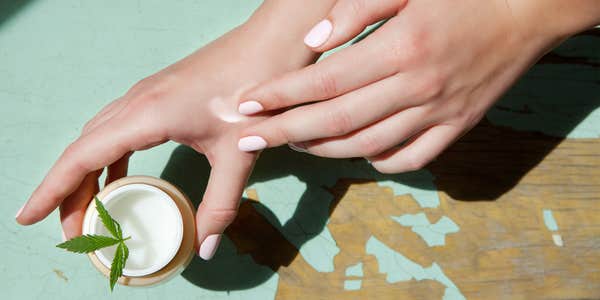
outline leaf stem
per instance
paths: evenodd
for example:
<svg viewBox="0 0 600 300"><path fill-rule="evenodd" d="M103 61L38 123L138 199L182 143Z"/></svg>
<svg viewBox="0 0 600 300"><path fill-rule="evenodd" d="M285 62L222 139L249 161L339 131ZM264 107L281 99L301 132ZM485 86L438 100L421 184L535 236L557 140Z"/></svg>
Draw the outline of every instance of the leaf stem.
<svg viewBox="0 0 600 300"><path fill-rule="evenodd" d="M128 240L131 239L131 236L129 236L121 240L123 242Z"/></svg>

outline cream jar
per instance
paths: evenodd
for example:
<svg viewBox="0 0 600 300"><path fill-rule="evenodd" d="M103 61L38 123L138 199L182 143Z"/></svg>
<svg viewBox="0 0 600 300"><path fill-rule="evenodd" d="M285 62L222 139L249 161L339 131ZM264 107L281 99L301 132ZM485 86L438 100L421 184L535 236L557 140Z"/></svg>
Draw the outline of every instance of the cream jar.
<svg viewBox="0 0 600 300"><path fill-rule="evenodd" d="M112 182L99 192L97 196L109 213L121 226L124 237L132 237L125 242L129 249L129 257L123 270L123 275L118 281L121 285L136 286L148 286L163 282L181 273L190 262L195 255L194 242L196 237L195 212L193 205L184 193L168 182L157 178L145 176L128 176ZM96 210L95 202L91 201L85 215L82 230L83 234L97 234L110 236L100 219ZM103 274L109 278L111 264L116 246L112 246L95 251L88 254L92 264Z"/></svg>

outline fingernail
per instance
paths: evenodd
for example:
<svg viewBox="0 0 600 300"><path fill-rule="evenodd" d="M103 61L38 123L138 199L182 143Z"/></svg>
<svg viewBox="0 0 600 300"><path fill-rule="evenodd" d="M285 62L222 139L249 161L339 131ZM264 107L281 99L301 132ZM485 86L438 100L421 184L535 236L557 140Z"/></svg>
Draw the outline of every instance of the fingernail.
<svg viewBox="0 0 600 300"><path fill-rule="evenodd" d="M329 37L331 33L333 28L332 23L328 20L323 20L315 25L304 38L304 42L307 46L312 47L318 47L325 43Z"/></svg>
<svg viewBox="0 0 600 300"><path fill-rule="evenodd" d="M24 204L18 211L15 216L15 219L17 219L21 214L22 213L25 206Z"/></svg>
<svg viewBox="0 0 600 300"><path fill-rule="evenodd" d="M267 147L267 143L262 137L258 136L246 136L248 137L241 138L238 143L238 146L239 150L247 152L255 151L263 149Z"/></svg>
<svg viewBox="0 0 600 300"><path fill-rule="evenodd" d="M304 144L305 143L289 143L288 146L291 149L297 152L305 153L309 153L308 152Z"/></svg>
<svg viewBox="0 0 600 300"><path fill-rule="evenodd" d="M209 236L202 242L202 243L199 250L199 255L202 259L206 260L210 260L214 255L215 254L221 239L221 235L219 234L214 234Z"/></svg>
<svg viewBox="0 0 600 300"><path fill-rule="evenodd" d="M242 103L241 103L238 108L239 113L246 115L251 115L260 112L264 110L263 106L258 102L256 101L247 101Z"/></svg>
<svg viewBox="0 0 600 300"><path fill-rule="evenodd" d="M66 242L67 239L63 229L61 227L62 238L62 242Z"/></svg>

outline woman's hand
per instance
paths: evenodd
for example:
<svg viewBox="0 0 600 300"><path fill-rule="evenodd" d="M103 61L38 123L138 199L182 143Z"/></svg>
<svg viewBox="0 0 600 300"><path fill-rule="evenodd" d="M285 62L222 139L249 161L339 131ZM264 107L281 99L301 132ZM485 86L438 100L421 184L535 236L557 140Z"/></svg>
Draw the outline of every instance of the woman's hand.
<svg viewBox="0 0 600 300"><path fill-rule="evenodd" d="M107 106L86 124L80 137L67 148L17 215L19 224L28 225L41 221L59 205L62 225L65 239L80 235L85 211L90 201L99 188L98 179L104 168L108 167L107 183L127 175L128 157L135 151L147 149L170 140L185 144L206 155L212 167L208 184L196 218L200 257L210 259L216 250L221 234L236 216L240 198L256 157L253 153L240 152L235 145L241 129L259 120L247 118L236 111L239 94L248 86L314 62L316 55L306 48L298 47L305 32L331 8L331 1L323 1L309 10L304 10L288 28L288 36L281 38L270 22L285 21L290 11L297 11L302 4L294 1L266 1L248 22L175 64L139 82L123 96Z"/></svg>
<svg viewBox="0 0 600 300"><path fill-rule="evenodd" d="M365 39L336 53L316 64L287 74L250 90L242 95L239 112L249 114L279 109L305 103L318 102L294 108L245 129L239 143L240 149L249 151L291 143L293 147L320 156L340 158L349 157L367 157L376 169L384 173L397 173L421 168L477 123L488 109L514 81L548 50L569 35L600 22L600 5L594 0L562 1L461 0L457 1L339 0L326 19L315 26L305 38L305 44L318 52L329 50L349 41L369 25L386 18L391 19Z"/></svg>

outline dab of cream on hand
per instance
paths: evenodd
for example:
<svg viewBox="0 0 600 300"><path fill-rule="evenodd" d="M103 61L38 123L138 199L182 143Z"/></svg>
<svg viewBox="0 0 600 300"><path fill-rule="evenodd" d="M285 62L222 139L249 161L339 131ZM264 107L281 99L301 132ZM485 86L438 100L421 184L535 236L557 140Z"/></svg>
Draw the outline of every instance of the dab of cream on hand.
<svg viewBox="0 0 600 300"><path fill-rule="evenodd" d="M215 97L209 101L209 107L212 113L219 119L228 123L236 123L241 121L247 119L247 117L239 113L237 107L230 105L224 101L222 97Z"/></svg>
<svg viewBox="0 0 600 300"><path fill-rule="evenodd" d="M171 261L179 249L183 236L183 225L182 216L177 206L165 192L153 186L144 184L131 184L122 186L112 191L101 200L111 216L121 224L123 235L132 237L127 242L129 249L129 257L123 270L123 276L144 276L155 272L161 269ZM111 235L102 224L96 213L86 218L84 225L84 233ZM115 246L96 250L96 257L109 269L114 256L115 250Z"/></svg>

